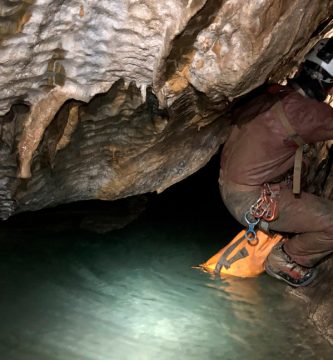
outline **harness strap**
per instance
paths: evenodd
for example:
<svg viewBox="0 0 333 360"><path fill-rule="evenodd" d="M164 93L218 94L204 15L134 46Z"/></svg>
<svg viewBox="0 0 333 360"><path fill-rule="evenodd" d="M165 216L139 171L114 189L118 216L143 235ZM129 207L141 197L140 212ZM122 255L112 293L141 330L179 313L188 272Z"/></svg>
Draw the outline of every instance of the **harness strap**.
<svg viewBox="0 0 333 360"><path fill-rule="evenodd" d="M293 182L293 192L295 195L299 195L301 191L301 174L302 168L303 146L305 143L299 134L296 133L289 121L283 109L281 101L277 101L273 107L275 109L279 119L286 130L290 138L298 145L298 149L296 151L294 163Z"/></svg>
<svg viewBox="0 0 333 360"><path fill-rule="evenodd" d="M303 146L300 146L296 151L294 164L293 181L293 193L297 195L299 195L301 192L301 178L302 166L303 160L302 162L303 152Z"/></svg>
<svg viewBox="0 0 333 360"><path fill-rule="evenodd" d="M244 247L237 252L232 258L228 260L227 258L240 243L245 240L245 235L243 235L243 236L227 248L220 258L216 264L215 268L214 270L215 274L219 274L223 266L227 269L229 269L232 264L237 261L248 256L249 255L247 249Z"/></svg>

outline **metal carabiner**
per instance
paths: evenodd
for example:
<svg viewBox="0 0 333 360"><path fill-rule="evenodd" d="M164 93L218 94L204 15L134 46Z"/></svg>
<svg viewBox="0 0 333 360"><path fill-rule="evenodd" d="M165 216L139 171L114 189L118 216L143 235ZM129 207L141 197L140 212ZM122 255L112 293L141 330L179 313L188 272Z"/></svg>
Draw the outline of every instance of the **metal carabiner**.
<svg viewBox="0 0 333 360"><path fill-rule="evenodd" d="M245 213L244 217L246 222L248 226L248 228L244 236L246 236L245 237L250 245L254 246L258 244L258 240L256 235L255 226L259 223L260 219L258 218L257 218L252 222L248 219L248 215L251 215L251 212L249 211Z"/></svg>

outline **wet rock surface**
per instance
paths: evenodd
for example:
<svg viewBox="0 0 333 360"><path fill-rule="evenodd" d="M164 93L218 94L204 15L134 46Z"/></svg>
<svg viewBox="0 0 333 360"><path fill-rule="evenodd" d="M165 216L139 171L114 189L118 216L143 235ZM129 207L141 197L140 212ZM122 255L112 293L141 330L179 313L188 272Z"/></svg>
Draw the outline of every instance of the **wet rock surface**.
<svg viewBox="0 0 333 360"><path fill-rule="evenodd" d="M333 345L333 327L332 300L333 291L332 286L333 260L332 255L323 261L317 266L318 272L317 279L307 287L294 289L289 288L289 292L293 295L301 299L310 318L320 333ZM319 143L311 147L305 155L305 160L310 164L308 170L306 179L303 179L305 191L333 200L333 169L332 164L333 156L331 142Z"/></svg>
<svg viewBox="0 0 333 360"><path fill-rule="evenodd" d="M332 284L333 262L333 258L329 258L318 266L318 272L319 274L317 280L312 284L307 287L295 289L290 289L291 294L301 299L305 304L305 309L315 326L322 335L333 345L333 324L332 303L333 293Z"/></svg>

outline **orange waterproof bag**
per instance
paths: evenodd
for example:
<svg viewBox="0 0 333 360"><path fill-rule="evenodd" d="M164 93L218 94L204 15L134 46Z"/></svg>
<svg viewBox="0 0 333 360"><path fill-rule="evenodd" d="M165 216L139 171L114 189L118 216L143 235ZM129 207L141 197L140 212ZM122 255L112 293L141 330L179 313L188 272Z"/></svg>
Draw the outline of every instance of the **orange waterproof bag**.
<svg viewBox="0 0 333 360"><path fill-rule="evenodd" d="M246 232L244 229L226 246L199 267L206 271L222 275L225 274L240 277L252 277L258 275L264 271L264 263L272 248L276 244L283 238L280 234L269 235L259 230L256 233L256 241L252 243L247 240L245 236Z"/></svg>

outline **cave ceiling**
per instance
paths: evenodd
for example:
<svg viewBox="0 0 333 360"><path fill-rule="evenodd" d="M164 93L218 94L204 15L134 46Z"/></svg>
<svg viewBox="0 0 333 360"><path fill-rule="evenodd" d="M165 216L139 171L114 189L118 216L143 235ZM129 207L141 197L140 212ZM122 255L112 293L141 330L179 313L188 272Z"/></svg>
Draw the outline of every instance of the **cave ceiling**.
<svg viewBox="0 0 333 360"><path fill-rule="evenodd" d="M224 0L169 0L159 1L137 0L20 0L1 0L0 8L0 218L5 219L17 212L33 210L68 202L91 199L111 200L153 191L159 192L190 175L206 164L228 135L229 124L227 110L234 99L250 91L265 82L281 80L299 64L305 52L331 25L333 5L331 0Z"/></svg>

